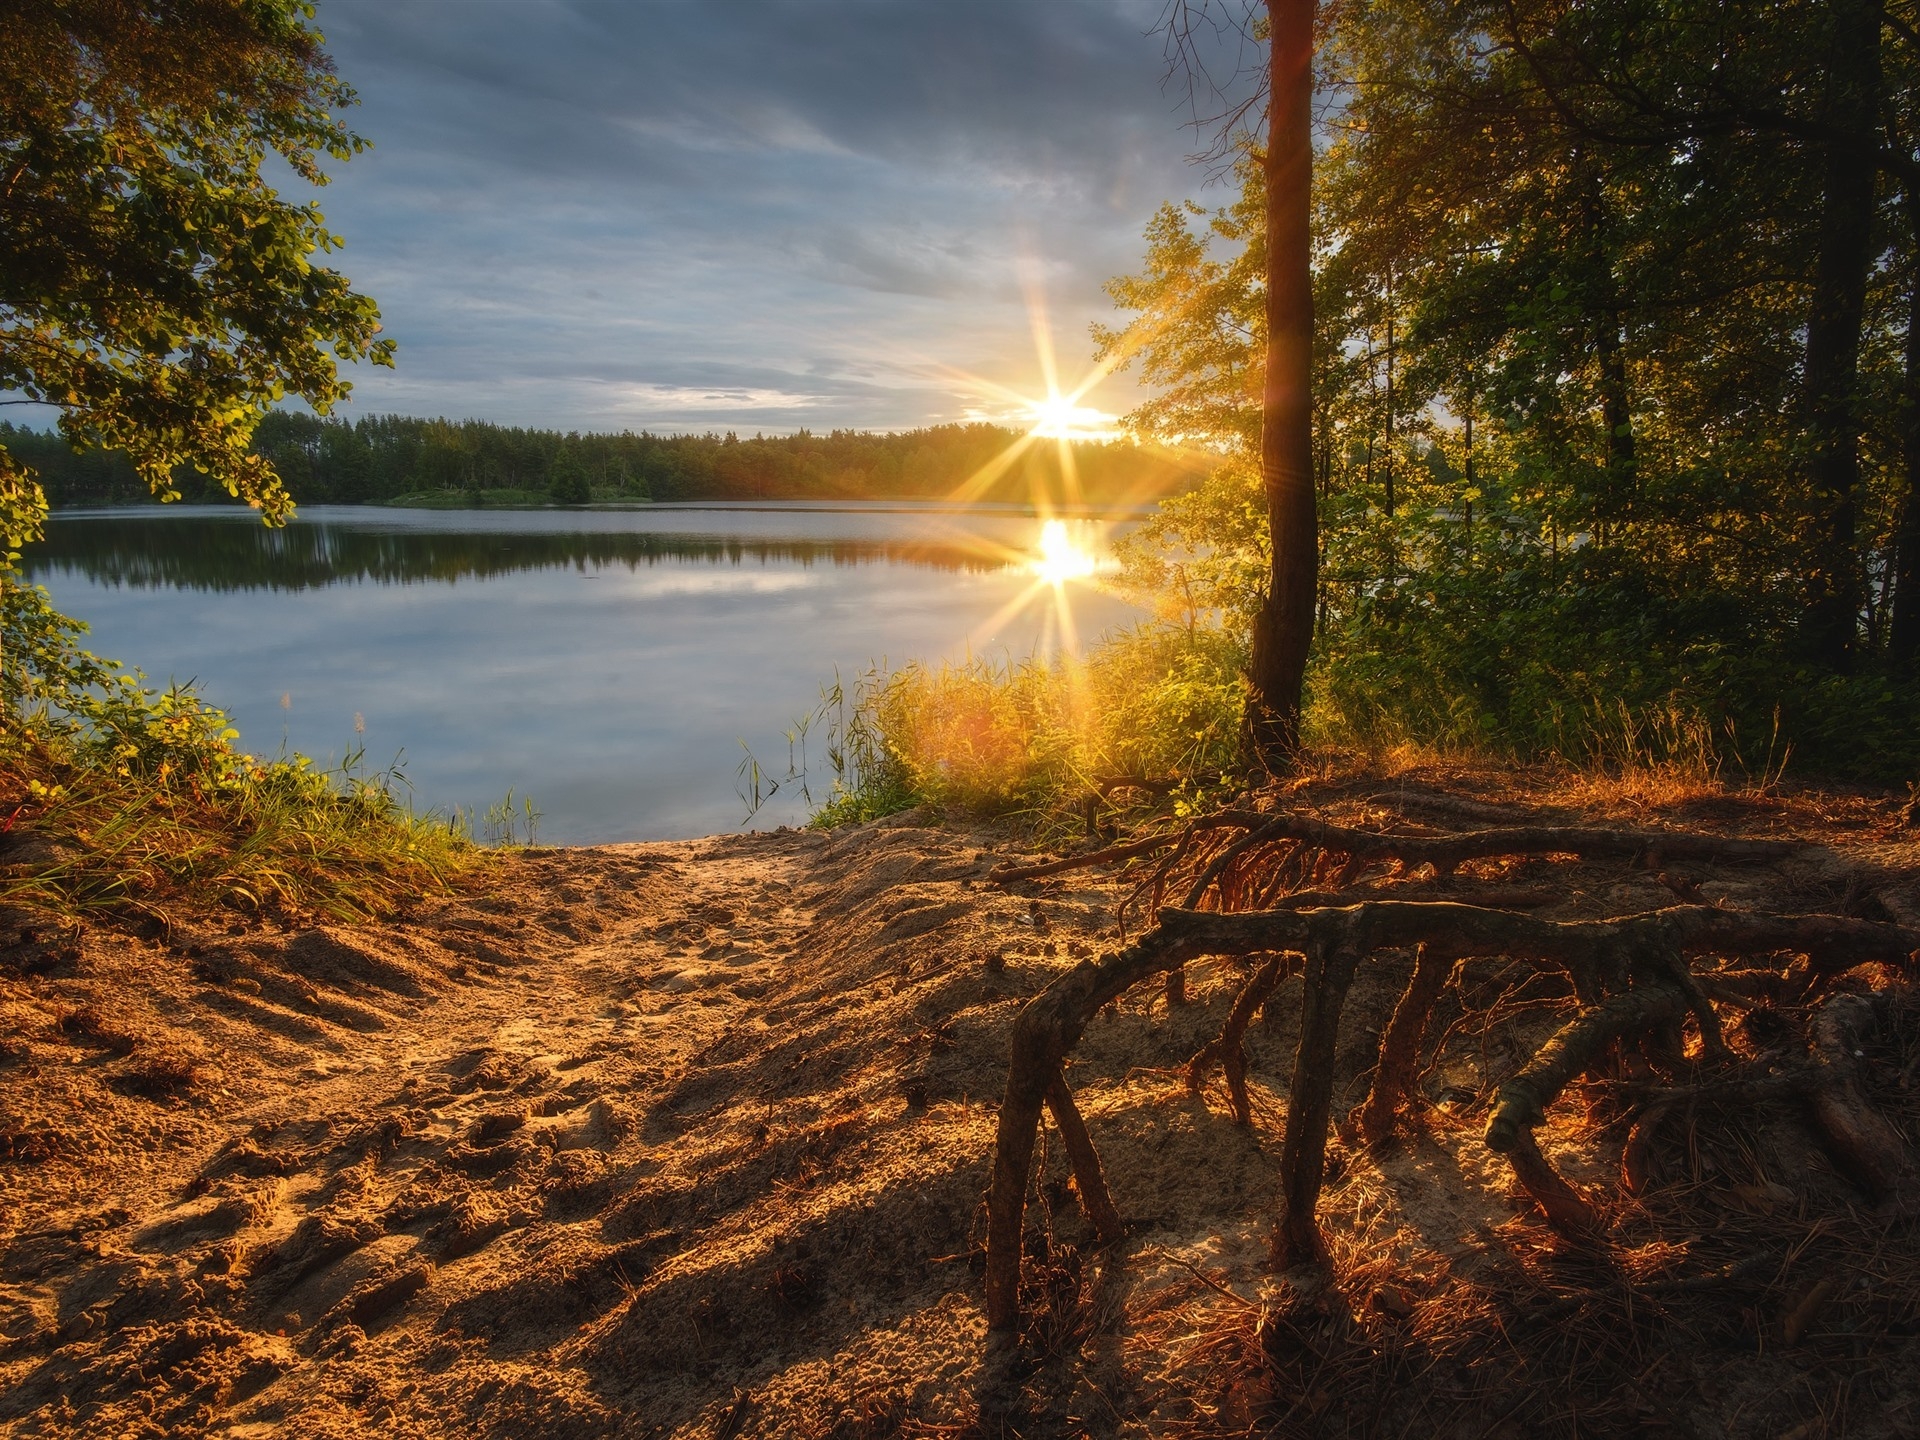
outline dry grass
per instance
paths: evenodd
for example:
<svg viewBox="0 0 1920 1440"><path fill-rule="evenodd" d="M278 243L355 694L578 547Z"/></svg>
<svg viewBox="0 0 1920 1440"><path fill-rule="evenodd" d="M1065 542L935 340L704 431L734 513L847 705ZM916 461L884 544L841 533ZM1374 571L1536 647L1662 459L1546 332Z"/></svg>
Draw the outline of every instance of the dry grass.
<svg viewBox="0 0 1920 1440"><path fill-rule="evenodd" d="M1700 1107L1661 1144L1654 1188L1610 1204L1611 1245L1599 1253L1571 1246L1522 1213L1444 1245L1405 1183L1408 1170L1351 1153L1321 1212L1331 1260L1325 1270L1256 1281L1179 1262L1192 1276L1125 1321L1130 1350L1177 1377L1187 1405L1157 1433L1197 1436L1508 1437L1696 1433L1687 1417L1703 1389L1730 1420L1728 1435L1846 1435L1853 1417L1883 1435L1888 1416L1920 1401L1899 1362L1920 1330L1920 1236L1912 1225L1874 1220L1814 1147L1792 1100L1758 1106ZM1910 1139L1920 1132L1920 1002L1903 991L1895 1025L1868 1055L1884 1111ZM1624 1113L1616 1087L1596 1083L1545 1139L1567 1156L1616 1152ZM1426 1158L1461 1151L1478 1122L1474 1105L1430 1113L1425 1134L1405 1144Z"/></svg>
<svg viewBox="0 0 1920 1440"><path fill-rule="evenodd" d="M163 920L174 907L197 908L211 898L248 914L267 908L350 920L387 914L403 900L443 889L450 878L478 862L480 854L456 825L410 815L382 777L317 774L304 763L240 764L219 785L165 772L149 773L92 762L62 747L16 734L0 753L0 902L68 919L105 910Z"/></svg>
<svg viewBox="0 0 1920 1440"><path fill-rule="evenodd" d="M93 1006L83 1005L66 1011L57 1020L57 1028L63 1035L80 1038L97 1045L111 1054L121 1056L131 1055L140 1045L138 1038L111 1023Z"/></svg>
<svg viewBox="0 0 1920 1440"><path fill-rule="evenodd" d="M129 1093L151 1097L173 1095L192 1087L201 1076L203 1063L199 1056L177 1044L149 1047L133 1062L122 1069L114 1079L115 1087Z"/></svg>

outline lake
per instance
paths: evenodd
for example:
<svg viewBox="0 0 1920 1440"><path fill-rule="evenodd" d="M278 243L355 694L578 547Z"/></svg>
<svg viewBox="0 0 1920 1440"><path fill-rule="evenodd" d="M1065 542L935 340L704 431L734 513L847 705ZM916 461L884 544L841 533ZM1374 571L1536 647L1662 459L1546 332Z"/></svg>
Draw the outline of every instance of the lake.
<svg viewBox="0 0 1920 1440"><path fill-rule="evenodd" d="M1010 509L779 502L575 511L438 511L312 506L280 532L235 507L171 507L56 515L23 564L61 610L91 624L90 649L144 670L152 682L190 681L230 715L254 754L300 751L332 766L358 745L373 770L399 759L418 809L484 811L511 790L538 807L540 840L557 844L669 838L802 822L809 810L795 787L784 787L749 820L736 776L747 744L768 771L787 770L786 727L817 705L821 684L881 662L1049 653L1140 617L1099 583L1111 524L1090 518L1060 520L1044 556L1042 521ZM811 770L816 785L827 778L816 742Z"/></svg>

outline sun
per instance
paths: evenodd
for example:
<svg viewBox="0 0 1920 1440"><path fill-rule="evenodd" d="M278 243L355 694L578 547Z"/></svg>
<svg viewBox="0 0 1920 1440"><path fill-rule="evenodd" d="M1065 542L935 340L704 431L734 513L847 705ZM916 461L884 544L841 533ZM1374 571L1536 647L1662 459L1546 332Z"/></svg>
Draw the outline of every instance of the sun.
<svg viewBox="0 0 1920 1440"><path fill-rule="evenodd" d="M1109 440L1119 435L1115 417L1099 409L1081 404L1078 393L1063 394L1053 391L1046 398L1026 401L1029 423L1028 433L1034 437L1061 440Z"/></svg>

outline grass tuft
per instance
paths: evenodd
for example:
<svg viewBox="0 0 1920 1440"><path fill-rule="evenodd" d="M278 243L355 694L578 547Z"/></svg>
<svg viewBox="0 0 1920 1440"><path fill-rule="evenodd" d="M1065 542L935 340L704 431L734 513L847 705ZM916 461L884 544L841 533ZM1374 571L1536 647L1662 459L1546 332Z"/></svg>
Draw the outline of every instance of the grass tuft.
<svg viewBox="0 0 1920 1440"><path fill-rule="evenodd" d="M198 1057L178 1046L164 1045L147 1050L121 1070L112 1083L124 1092L147 1097L169 1096L191 1087L201 1078L202 1064Z"/></svg>
<svg viewBox="0 0 1920 1440"><path fill-rule="evenodd" d="M239 751L228 718L189 689L151 690L142 679L77 647L84 627L52 611L43 591L0 579L0 617L7 662L0 684L0 902L74 918L90 912L114 911L164 920L169 906L218 903L243 912L312 912L343 920L378 917L424 892L442 889L457 872L479 861L464 818L413 815L398 771L364 773L357 752L334 771L322 771L304 756L263 762Z"/></svg>
<svg viewBox="0 0 1920 1440"><path fill-rule="evenodd" d="M58 740L24 729L0 741L0 822L32 842L14 847L26 860L0 870L0 900L69 917L102 910L161 911L174 903L216 901L238 911L314 911L338 919L375 918L422 892L438 890L479 856L459 822L414 816L395 793L392 777L316 771L305 759L247 765L220 785L195 784L195 777L120 770L95 763Z"/></svg>
<svg viewBox="0 0 1920 1440"><path fill-rule="evenodd" d="M849 689L836 682L813 720L825 722L834 784L814 823L831 827L925 804L973 814L1011 818L1049 829L1080 820L1085 796L1165 796L1169 779L1196 792L1237 765L1244 692L1238 646L1218 633L1147 624L1107 637L1086 656L993 660L987 658L869 670ZM1155 781L1155 789L1129 789L1137 781Z"/></svg>
<svg viewBox="0 0 1920 1440"><path fill-rule="evenodd" d="M130 1055L140 1046L138 1038L113 1025L94 1007L84 1005L64 1012L56 1023L61 1034L96 1044L109 1053L120 1056Z"/></svg>

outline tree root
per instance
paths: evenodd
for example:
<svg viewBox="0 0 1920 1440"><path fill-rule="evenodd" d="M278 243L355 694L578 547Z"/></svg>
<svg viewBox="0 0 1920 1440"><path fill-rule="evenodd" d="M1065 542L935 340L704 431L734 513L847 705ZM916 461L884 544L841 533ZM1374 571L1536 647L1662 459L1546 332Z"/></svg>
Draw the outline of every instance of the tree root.
<svg viewBox="0 0 1920 1440"><path fill-rule="evenodd" d="M1861 1085L1862 1067L1859 1062L1865 1041L1880 1022L1885 998L1842 993L1821 1002L1812 1021L1810 1053L1814 1075L1811 1093L1813 1114L1828 1146L1845 1171L1886 1213L1911 1214L1920 1208L1920 1177L1902 1136L1867 1100Z"/></svg>
<svg viewBox="0 0 1920 1440"><path fill-rule="evenodd" d="M1199 1095L1214 1064L1221 1065L1228 1085L1230 1110L1239 1125L1251 1126L1251 1107L1245 1081L1246 1065L1244 1035L1256 1012L1277 987L1297 970L1298 956L1278 952L1266 958L1239 992L1220 1034L1190 1059L1184 1072L1188 1088Z"/></svg>
<svg viewBox="0 0 1920 1440"><path fill-rule="evenodd" d="M1464 860L1526 854L1569 854L1588 859L1759 861L1787 858L1805 848L1797 843L1727 838L1695 833L1579 826L1529 826L1503 827L1435 836L1396 836L1335 825L1293 813L1265 814L1255 811L1227 810L1191 822L1196 826L1244 828L1268 841L1284 839L1365 860L1398 859L1410 867L1431 863L1443 874Z"/></svg>
<svg viewBox="0 0 1920 1440"><path fill-rule="evenodd" d="M1776 1074L1725 1077L1694 1085L1665 1087L1641 1087L1628 1091L1642 1102L1624 1145L1621 1158L1621 1189L1636 1197L1646 1193L1651 1179L1651 1152L1669 1119L1685 1105L1755 1105L1809 1094L1815 1088L1816 1076L1811 1066L1802 1066Z"/></svg>
<svg viewBox="0 0 1920 1440"><path fill-rule="evenodd" d="M1861 1083L1860 1046L1881 1018L1884 997L1843 993L1821 1003L1812 1020L1808 1062L1773 1074L1732 1076L1688 1086L1637 1089L1642 1105L1622 1152L1622 1187L1628 1194L1644 1194L1650 1172L1650 1152L1666 1120L1683 1105L1754 1105L1802 1096L1809 1102L1820 1136L1843 1170L1883 1211L1900 1216L1920 1212L1920 1172L1901 1134L1872 1106Z"/></svg>
<svg viewBox="0 0 1920 1440"><path fill-rule="evenodd" d="M1061 1064L1096 1012L1137 984L1182 963L1195 952L1158 929L1100 962L1082 962L1053 982L1023 1008L1014 1021L1008 1081L997 1123L995 1152L988 1197L988 1233L985 1282L989 1331L1012 1332L1019 1330L1019 1277L1024 1211L1039 1118L1047 1092L1059 1074Z"/></svg>
<svg viewBox="0 0 1920 1440"><path fill-rule="evenodd" d="M1287 846L1272 881L1260 887L1259 904L1271 901L1281 871L1305 849L1342 857L1334 888L1344 888L1373 863L1395 859L1411 869L1430 863L1444 876L1464 860L1524 854L1570 854L1585 858L1630 858L1653 867L1670 859L1745 861L1781 859L1803 848L1790 842L1733 839L1683 832L1574 826L1515 826L1435 836L1398 836L1334 825L1294 813L1225 810L1193 820L1179 830L1037 865L997 867L988 877L1002 883L1047 877L1076 869L1111 864L1172 847L1176 850L1153 876L1151 909L1158 906L1161 886L1200 835L1238 829L1243 836L1213 856L1196 879L1183 907L1192 909L1246 851L1281 842ZM1221 908L1232 908L1223 893Z"/></svg>
<svg viewBox="0 0 1920 1440"><path fill-rule="evenodd" d="M1415 970L1382 1036L1378 1061L1368 1097L1358 1112L1359 1131L1368 1144L1379 1145L1391 1137L1400 1108L1412 1089L1419 1062L1421 1045L1430 1013L1455 968L1453 957L1425 942L1418 947Z"/></svg>
<svg viewBox="0 0 1920 1440"><path fill-rule="evenodd" d="M1651 1153L1666 1120L1678 1105L1677 1099L1662 1096L1643 1108L1636 1118L1622 1150L1620 1184L1623 1193L1636 1197L1646 1194L1651 1176Z"/></svg>
<svg viewBox="0 0 1920 1440"><path fill-rule="evenodd" d="M1037 1125L1062 1063L1095 1013L1134 987L1200 956L1295 952L1308 956L1299 1047L1296 1053L1281 1156L1282 1209L1274 1250L1288 1264L1320 1253L1314 1213L1322 1180L1340 1012L1358 965L1378 951L1427 945L1433 954L1458 958L1501 956L1556 965L1572 978L1585 1007L1502 1091L1486 1141L1510 1158L1521 1183L1562 1233L1589 1239L1597 1223L1592 1204L1553 1173L1530 1134L1568 1082L1621 1036L1673 1031L1705 996L1681 979L1685 955L1754 956L1791 952L1807 957L1811 974L1831 977L1869 961L1904 967L1920 946L1920 932L1893 925L1828 915L1771 916L1686 905L1618 919L1554 922L1519 913L1443 902L1372 901L1352 906L1228 913L1167 909L1154 928L1115 954L1075 965L1026 1005L1014 1023L1007 1087L999 1117L988 1209L986 1312L991 1332L1018 1331L1022 1225ZM1854 1151L1873 1174L1885 1173L1885 1150L1851 1107L1832 1111L1849 1134L1867 1137ZM1732 858L1779 854L1772 842L1738 842L1693 838ZM1834 1065L1851 1058L1844 1009L1828 1026L1842 1054L1821 1053ZM1565 829L1530 831L1546 849L1580 850Z"/></svg>
<svg viewBox="0 0 1920 1440"><path fill-rule="evenodd" d="M1338 1026L1345 999L1363 952L1353 945L1316 945L1308 947L1300 1035L1292 1076L1281 1153L1281 1212L1273 1235L1271 1257L1277 1267L1283 1268L1323 1258L1325 1248L1316 1223L1317 1202L1323 1179Z"/></svg>
<svg viewBox="0 0 1920 1440"><path fill-rule="evenodd" d="M1178 831L1163 835L1153 836L1058 860L1025 866L998 865L988 873L986 879L1003 884L1045 877L1078 869L1116 863L1175 844L1180 838Z"/></svg>
<svg viewBox="0 0 1920 1440"><path fill-rule="evenodd" d="M1584 1011L1557 1032L1520 1072L1502 1086L1484 1138L1488 1149L1507 1157L1520 1183L1539 1206L1551 1226L1569 1238L1590 1243L1601 1231L1599 1216L1590 1202L1555 1173L1531 1134L1569 1082L1595 1064L1612 1042L1654 1031L1677 1020L1687 1010L1687 997L1676 987L1649 980Z"/></svg>
<svg viewBox="0 0 1920 1440"><path fill-rule="evenodd" d="M1557 1173L1540 1150L1531 1130L1523 1129L1517 1133L1506 1155L1518 1181L1539 1208L1550 1226L1564 1237L1584 1245L1599 1244L1605 1229L1600 1212L1581 1191Z"/></svg>
<svg viewBox="0 0 1920 1440"><path fill-rule="evenodd" d="M1063 1076L1056 1073L1046 1092L1046 1104L1061 1134L1072 1168L1081 1208L1104 1245L1117 1244L1125 1238L1125 1226L1111 1197L1096 1150Z"/></svg>
<svg viewBox="0 0 1920 1440"><path fill-rule="evenodd" d="M1430 863L1443 875L1465 860L1527 854L1570 854L1585 858L1627 858L1649 863L1670 860L1754 861L1787 858L1805 847L1791 842L1725 838L1695 833L1579 826L1514 826L1434 836L1399 836L1335 825L1292 812L1271 813L1238 809L1221 811L1192 820L1181 830L1033 866L996 868L988 878L1004 883L1112 863L1174 845L1184 838L1211 831L1239 829L1246 835L1213 860L1187 901L1188 909L1198 904L1202 892L1228 862L1252 846L1284 840L1344 856L1350 872L1372 862L1396 858L1411 868Z"/></svg>

